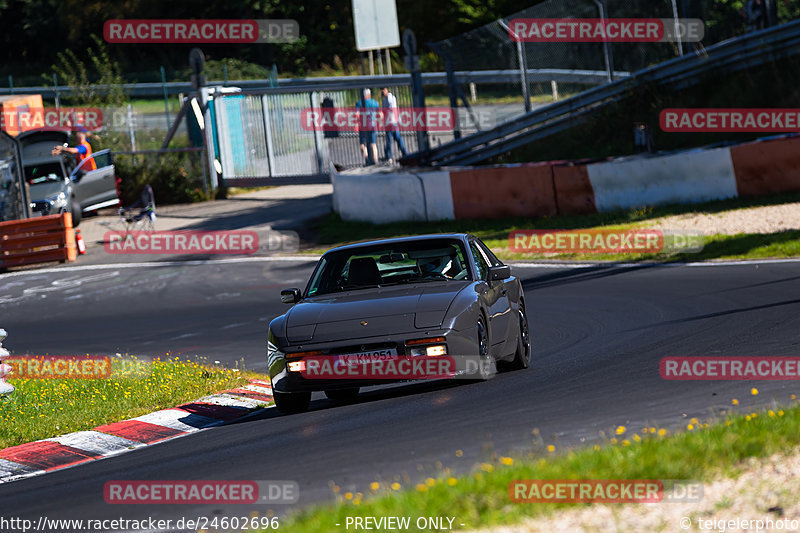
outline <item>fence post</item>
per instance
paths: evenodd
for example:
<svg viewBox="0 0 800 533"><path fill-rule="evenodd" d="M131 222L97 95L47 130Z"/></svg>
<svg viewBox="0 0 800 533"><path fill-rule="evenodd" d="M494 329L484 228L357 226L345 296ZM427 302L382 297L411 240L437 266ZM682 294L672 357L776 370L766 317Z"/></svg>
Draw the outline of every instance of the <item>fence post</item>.
<svg viewBox="0 0 800 533"><path fill-rule="evenodd" d="M16 388L5 382L5 378L11 372L11 367L2 362L10 353L2 347L2 340L8 335L4 329L0 329L0 396L5 396L11 394Z"/></svg>
<svg viewBox="0 0 800 533"><path fill-rule="evenodd" d="M169 131L171 124L170 114L169 110L168 95L167 91L165 70L164 66L161 66L160 69L162 84L165 108L165 115L167 124L167 128Z"/></svg>
<svg viewBox="0 0 800 533"><path fill-rule="evenodd" d="M57 77L56 73L53 73L53 77L55 96L55 104L57 109L60 109L60 96Z"/></svg>

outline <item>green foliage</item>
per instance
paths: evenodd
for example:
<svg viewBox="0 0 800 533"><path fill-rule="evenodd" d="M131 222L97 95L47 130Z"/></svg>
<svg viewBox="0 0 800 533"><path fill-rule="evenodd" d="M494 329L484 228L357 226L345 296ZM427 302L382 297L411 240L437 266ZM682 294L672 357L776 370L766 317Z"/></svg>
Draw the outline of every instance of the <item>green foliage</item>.
<svg viewBox="0 0 800 533"><path fill-rule="evenodd" d="M104 41L96 35L92 33L91 38L95 46L86 48L86 59L82 59L71 49L67 49L56 54L57 62L52 68L59 78L59 83L69 85L76 95L71 99L81 106L98 107L123 106L127 100L121 85L123 81L119 64L111 58L108 47ZM107 85L110 90L101 92L96 90L95 85ZM48 77L44 76L44 80L51 81Z"/></svg>
<svg viewBox="0 0 800 533"><path fill-rule="evenodd" d="M62 99L62 105L99 108L105 112L110 109L123 107L126 103L127 97L122 87L123 80L120 65L111 57L107 44L99 37L92 33L91 38L95 45L86 49L84 58L79 57L73 50L67 49L56 54L57 63L51 67L58 77L59 85L67 84L73 92L73 96ZM118 148L124 144L124 133L106 128L102 138L92 135L90 140L95 151L110 147ZM98 91L97 86L107 86L108 90ZM109 117L104 117L104 121L108 123ZM45 76L46 81L51 81Z"/></svg>
<svg viewBox="0 0 800 533"><path fill-rule="evenodd" d="M122 205L129 205L138 201L145 184L150 184L153 189L157 205L162 204L185 203L209 200L210 196L204 191L201 153L193 152L189 153L167 153L159 155L138 155L135 164L131 155L118 155L115 162L116 172L121 179Z"/></svg>
<svg viewBox="0 0 800 533"><path fill-rule="evenodd" d="M657 151L684 149L728 141L744 142L764 135L757 133L730 133L662 132L659 126L659 114L665 108L758 108L762 107L795 108L800 97L800 56L796 56L777 58L775 62L733 73L712 72L705 75L695 86L677 91L668 86L642 86L632 90L620 101L599 108L585 121L557 134L523 146L492 159L492 164L568 159L601 158L631 154L635 151L633 129L635 121L649 124Z"/></svg>

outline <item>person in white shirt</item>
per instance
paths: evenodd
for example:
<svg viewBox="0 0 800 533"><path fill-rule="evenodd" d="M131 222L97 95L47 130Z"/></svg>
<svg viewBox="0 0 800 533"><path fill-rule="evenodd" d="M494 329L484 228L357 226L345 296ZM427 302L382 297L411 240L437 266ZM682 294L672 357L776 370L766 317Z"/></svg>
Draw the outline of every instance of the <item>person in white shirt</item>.
<svg viewBox="0 0 800 533"><path fill-rule="evenodd" d="M382 105L384 113L385 135L385 156L389 163L392 164L392 140L394 139L397 143L403 156L407 156L407 151L402 137L399 132L398 113L398 108L396 98L386 87L382 87L381 92L383 97L383 101Z"/></svg>

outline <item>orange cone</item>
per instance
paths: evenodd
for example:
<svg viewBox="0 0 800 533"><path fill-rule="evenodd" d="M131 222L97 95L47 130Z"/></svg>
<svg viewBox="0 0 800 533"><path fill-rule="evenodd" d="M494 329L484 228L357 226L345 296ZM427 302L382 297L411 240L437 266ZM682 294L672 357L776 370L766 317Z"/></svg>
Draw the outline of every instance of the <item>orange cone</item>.
<svg viewBox="0 0 800 533"><path fill-rule="evenodd" d="M81 234L79 229L76 229L75 232L76 242L79 255L82 255L86 253L86 246L83 238Z"/></svg>

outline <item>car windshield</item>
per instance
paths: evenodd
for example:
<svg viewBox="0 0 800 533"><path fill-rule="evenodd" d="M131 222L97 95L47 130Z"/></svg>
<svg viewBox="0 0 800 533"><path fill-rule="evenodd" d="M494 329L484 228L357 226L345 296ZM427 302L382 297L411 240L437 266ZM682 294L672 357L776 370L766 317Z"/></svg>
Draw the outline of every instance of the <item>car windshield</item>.
<svg viewBox="0 0 800 533"><path fill-rule="evenodd" d="M434 281L469 280L470 276L463 246L459 241L444 239L434 239L419 241L410 241L356 248L330 252L323 257L313 275L307 292L308 296L312 296L341 291Z"/></svg>
<svg viewBox="0 0 800 533"><path fill-rule="evenodd" d="M62 171L60 164L56 162L37 165L25 166L25 173L27 182L31 185L62 180L63 178L61 173Z"/></svg>

